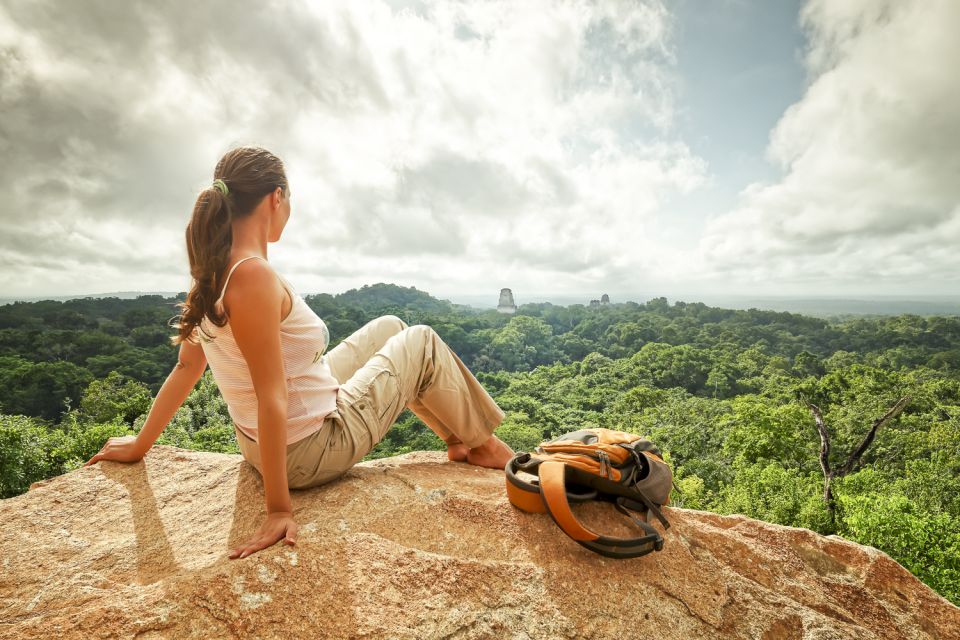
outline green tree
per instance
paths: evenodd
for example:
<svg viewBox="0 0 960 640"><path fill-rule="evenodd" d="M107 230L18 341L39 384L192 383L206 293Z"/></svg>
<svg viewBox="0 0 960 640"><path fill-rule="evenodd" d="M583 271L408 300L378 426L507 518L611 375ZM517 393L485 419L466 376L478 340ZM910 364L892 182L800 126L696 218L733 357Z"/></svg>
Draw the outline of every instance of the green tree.
<svg viewBox="0 0 960 640"><path fill-rule="evenodd" d="M790 526L804 527L824 533L832 533L830 519L820 498L819 479L815 474L808 474L796 469L787 469L775 462L752 464L741 459L734 463L735 476L732 482L723 486L712 509L720 513L739 513L753 518Z"/></svg>
<svg viewBox="0 0 960 640"><path fill-rule="evenodd" d="M83 391L92 379L90 372L70 362L62 361L33 363L18 357L0 357L0 409L9 414L19 414L37 417L52 421L58 420L65 404L69 403L80 397Z"/></svg>
<svg viewBox="0 0 960 640"><path fill-rule="evenodd" d="M552 363L562 358L562 352L554 346L551 326L539 319L527 316L518 315L511 318L508 324L496 334L491 342L482 352L501 364L503 368L514 371L528 371L538 365Z"/></svg>
<svg viewBox="0 0 960 640"><path fill-rule="evenodd" d="M859 495L838 494L842 517L840 529L843 536L863 544L873 546L885 552L924 582L955 604L960 605L960 518L950 514L925 512L905 496L895 493L872 492Z"/></svg>
<svg viewBox="0 0 960 640"><path fill-rule="evenodd" d="M157 444L164 444L188 449L207 450L222 452L239 453L234 427L225 402L213 377L212 372L208 369L203 374L197 384L156 441ZM139 433L147 416L142 414L133 424L134 431ZM211 449L203 449L208 445Z"/></svg>
<svg viewBox="0 0 960 640"><path fill-rule="evenodd" d="M114 371L104 379L92 381L84 392L80 402L81 419L91 422L110 422L116 418L125 423L130 424L140 415L148 411L152 403L152 399L149 388L143 384Z"/></svg>
<svg viewBox="0 0 960 640"><path fill-rule="evenodd" d="M30 417L19 415L0 414L0 498L7 498L25 493L33 482L57 475L62 472L62 461L57 456L57 451L63 444L66 438L65 434L58 430L49 430L42 424Z"/></svg>

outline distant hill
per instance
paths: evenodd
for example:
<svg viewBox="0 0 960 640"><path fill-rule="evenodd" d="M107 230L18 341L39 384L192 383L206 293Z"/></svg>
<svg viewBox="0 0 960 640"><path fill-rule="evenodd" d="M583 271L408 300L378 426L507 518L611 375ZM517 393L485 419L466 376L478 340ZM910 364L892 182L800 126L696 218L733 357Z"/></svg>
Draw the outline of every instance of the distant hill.
<svg viewBox="0 0 960 640"><path fill-rule="evenodd" d="M747 298L725 297L701 297L697 300L713 306L735 309L748 309L753 308L775 311L782 311L826 318L836 318L850 316L893 316L907 314L924 316L941 315L960 315L960 299L947 297L935 298L906 299L890 297L864 298L793 298L785 297Z"/></svg>
<svg viewBox="0 0 960 640"><path fill-rule="evenodd" d="M323 293L304 295L309 302L313 299L330 301L336 304L356 307L369 311L393 308L409 308L429 312L449 312L464 305L453 304L448 300L441 300L413 287L405 287L388 283L377 283L356 288L334 295ZM35 303L44 301L63 302L85 300L108 299L133 300L147 296L159 296L164 299L185 298L186 292L161 292L123 291L94 294L54 296L15 297L0 298L0 305L8 305L17 302Z"/></svg>
<svg viewBox="0 0 960 640"><path fill-rule="evenodd" d="M152 295L159 295L165 298L176 297L179 292L139 291L122 291L118 292L112 292L92 294L80 294L57 296L32 296L0 297L0 305L11 304L18 301L25 302L33 302L46 300L61 301L61 302L78 299L114 298L125 299L135 299L141 296Z"/></svg>
<svg viewBox="0 0 960 640"><path fill-rule="evenodd" d="M819 298L791 297L759 297L681 295L667 297L670 302L679 301L690 303L701 302L708 305L730 309L754 309L798 313L810 316L835 319L856 316L892 316L910 314L923 316L942 315L960 315L960 297L947 296L907 298L878 296L854 298L827 297ZM487 295L450 293L441 299L419 289L381 282L337 294L317 293L308 296L327 297L336 303L353 305L370 310L394 306L441 313L461 306L480 309L495 309L499 300L499 289ZM158 295L167 298L183 296L186 292L158 291L120 291L81 295L0 297L0 306L18 301L31 302L46 300L61 301L102 298L135 299L141 296ZM518 305L549 302L555 305L565 306L581 304L588 307L590 299L600 298L600 293L593 295L583 295L526 293L514 291L515 300ZM631 301L641 304L656 297L656 294L624 294L610 293L613 304Z"/></svg>
<svg viewBox="0 0 960 640"><path fill-rule="evenodd" d="M752 309L797 313L821 318L840 318L848 316L892 316L910 314L923 316L940 315L960 315L960 297L935 297L910 299L894 297L832 298L710 296L695 295L666 296L671 303L678 301L690 303L701 302L710 306L728 309ZM542 294L513 291L516 305L549 302L556 305L565 306L580 304L587 306L591 299L598 299L601 294L579 296ZM449 294L450 301L483 309L496 309L499 295ZM612 304L631 301L641 304L656 297L655 293L639 294L621 294L609 293Z"/></svg>
<svg viewBox="0 0 960 640"><path fill-rule="evenodd" d="M363 308L379 307L395 305L401 307L406 307L410 306L429 311L442 311L450 309L450 302L446 300L440 300L423 291L419 290L414 287L405 287L393 284L383 283L377 283L372 285L364 285L358 289L352 289L334 296L336 302L354 305Z"/></svg>

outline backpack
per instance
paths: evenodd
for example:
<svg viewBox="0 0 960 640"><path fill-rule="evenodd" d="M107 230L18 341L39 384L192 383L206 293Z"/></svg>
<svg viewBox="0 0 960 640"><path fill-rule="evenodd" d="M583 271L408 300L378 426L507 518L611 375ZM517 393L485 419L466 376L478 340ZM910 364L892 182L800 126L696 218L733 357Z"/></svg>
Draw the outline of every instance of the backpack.
<svg viewBox="0 0 960 640"><path fill-rule="evenodd" d="M568 433L540 444L532 453L520 452L505 467L507 496L515 507L531 513L547 513L566 534L582 546L604 556L614 558L635 558L663 548L663 539L660 533L646 521L636 518L630 511L653 513L666 530L671 526L658 507L668 504L673 477L670 467L662 460L660 451L652 442L637 435L603 428L587 428ZM646 533L642 537L620 538L602 535L587 528L573 514L569 503L582 503L591 500L613 501L617 510L626 515ZM517 475L521 471L537 477L528 482Z"/></svg>

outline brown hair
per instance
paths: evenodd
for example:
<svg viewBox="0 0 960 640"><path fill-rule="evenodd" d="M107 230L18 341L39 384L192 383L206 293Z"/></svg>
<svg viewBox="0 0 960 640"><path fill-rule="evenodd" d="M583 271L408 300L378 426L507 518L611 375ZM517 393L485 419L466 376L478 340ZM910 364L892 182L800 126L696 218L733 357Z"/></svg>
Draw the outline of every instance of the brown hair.
<svg viewBox="0 0 960 640"><path fill-rule="evenodd" d="M219 179L225 183L227 194L212 185L200 192L194 207L192 217L186 228L186 244L193 283L184 303L177 303L182 312L171 325L179 334L170 338L175 347L186 340L196 342L192 337L195 327L202 331L201 320L206 316L215 326L222 327L226 324L226 316L214 308L229 260L232 243L232 220L245 218L251 214L264 197L280 187L288 194L288 185L283 163L277 156L260 147L242 146L228 151L218 162L214 171L214 182Z"/></svg>

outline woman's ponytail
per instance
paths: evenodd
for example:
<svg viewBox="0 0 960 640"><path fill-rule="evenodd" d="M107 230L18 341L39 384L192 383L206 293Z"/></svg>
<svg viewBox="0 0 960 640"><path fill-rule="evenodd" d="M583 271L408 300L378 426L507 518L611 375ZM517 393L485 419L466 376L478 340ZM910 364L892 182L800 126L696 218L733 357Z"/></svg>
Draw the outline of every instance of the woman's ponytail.
<svg viewBox="0 0 960 640"><path fill-rule="evenodd" d="M170 339L175 346L186 340L194 343L202 330L201 321L206 316L215 326L222 327L226 324L226 315L215 307L229 261L233 241L232 220L249 216L264 197L279 187L287 190L287 182L282 162L270 152L258 147L240 147L227 153L216 166L214 183L199 194L185 233L186 245L193 284L184 303L178 303L181 313L172 325L179 333Z"/></svg>

